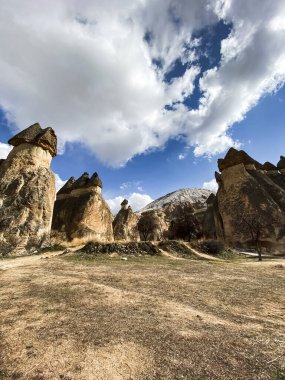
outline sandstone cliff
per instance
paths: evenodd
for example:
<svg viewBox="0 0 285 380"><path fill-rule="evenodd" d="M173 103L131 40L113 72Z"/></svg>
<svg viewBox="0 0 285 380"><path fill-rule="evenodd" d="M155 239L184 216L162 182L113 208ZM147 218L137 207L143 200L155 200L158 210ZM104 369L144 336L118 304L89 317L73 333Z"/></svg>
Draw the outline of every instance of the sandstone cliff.
<svg viewBox="0 0 285 380"><path fill-rule="evenodd" d="M14 146L6 160L2 160L0 164L0 254L21 255L50 243L50 232L52 217L53 206L55 197L55 179L50 167L51 159L56 155L57 141L54 131L50 128L42 129L38 123L36 123L18 134L9 140L9 143Z"/></svg>
<svg viewBox="0 0 285 380"><path fill-rule="evenodd" d="M138 241L140 239L137 225L139 217L133 212L131 207L128 205L128 201L125 199L121 204L121 209L116 216L113 222L113 226L114 238L115 240Z"/></svg>
<svg viewBox="0 0 285 380"><path fill-rule="evenodd" d="M84 173L81 177L76 180L72 176L69 180L58 192L55 204L52 225L52 240L54 244L69 242L81 244L92 240L97 241L113 241L113 231L112 226L113 216L107 204L101 195L102 183L96 172L90 179L88 173Z"/></svg>
<svg viewBox="0 0 285 380"><path fill-rule="evenodd" d="M254 247L255 244L256 234L259 234L258 238L263 249L273 252L285 253L285 188L284 157L281 156L280 162L276 166L268 162L262 165L253 159L244 152L231 148L224 159L219 160L218 163L221 174L216 173L216 177L219 187L216 197L211 199L211 206L209 207L205 217L214 221L215 225L215 233L218 239L222 239L228 244L233 246L250 247ZM209 231L209 223L205 221L205 233L213 236L213 231Z"/></svg>

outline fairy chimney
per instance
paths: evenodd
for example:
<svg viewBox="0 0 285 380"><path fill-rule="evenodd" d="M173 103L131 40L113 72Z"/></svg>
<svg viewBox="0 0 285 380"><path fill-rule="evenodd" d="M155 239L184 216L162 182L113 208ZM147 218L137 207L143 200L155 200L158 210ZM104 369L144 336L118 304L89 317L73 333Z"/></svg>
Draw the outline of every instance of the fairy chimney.
<svg viewBox="0 0 285 380"><path fill-rule="evenodd" d="M58 192L57 195L54 210L52 226L52 240L54 244L71 243L85 243L91 240L104 241L113 241L113 231L112 226L113 216L107 204L101 194L103 184L96 171L90 178L88 173L84 172L76 181L72 176L67 182Z"/></svg>
<svg viewBox="0 0 285 380"><path fill-rule="evenodd" d="M43 246L50 244L50 232L55 194L55 182L54 175L50 168L52 158L56 155L57 147L57 138L52 128L41 128L40 123L35 123L13 137L8 141L13 147L6 160L3 160L0 167L0 252L3 254L19 255L28 253Z"/></svg>

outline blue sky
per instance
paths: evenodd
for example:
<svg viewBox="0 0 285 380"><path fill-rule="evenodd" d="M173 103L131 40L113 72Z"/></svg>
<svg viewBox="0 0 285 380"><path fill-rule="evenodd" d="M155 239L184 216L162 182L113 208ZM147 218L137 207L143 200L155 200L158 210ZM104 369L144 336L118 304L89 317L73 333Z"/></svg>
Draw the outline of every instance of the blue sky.
<svg viewBox="0 0 285 380"><path fill-rule="evenodd" d="M5 37L0 39L0 64L2 75L0 83L0 154L3 158L8 152L6 141L16 132L37 121L44 127L52 126L58 135L61 153L51 162L59 183L73 176L78 177L84 172L98 172L104 183L103 194L115 211L123 197L129 197L135 209L164 194L180 188L211 186L218 157L222 157L230 146L241 147L260 162L269 161L276 163L284 150L285 90L283 85L285 77L285 4L280 0L271 5L265 0L254 0L249 4L244 0L237 4L215 1L207 8L202 1L146 1L143 7L140 1L106 4L87 1L79 9L75 2L61 0L53 4L43 1L43 10L27 1L2 5L0 20Z"/></svg>

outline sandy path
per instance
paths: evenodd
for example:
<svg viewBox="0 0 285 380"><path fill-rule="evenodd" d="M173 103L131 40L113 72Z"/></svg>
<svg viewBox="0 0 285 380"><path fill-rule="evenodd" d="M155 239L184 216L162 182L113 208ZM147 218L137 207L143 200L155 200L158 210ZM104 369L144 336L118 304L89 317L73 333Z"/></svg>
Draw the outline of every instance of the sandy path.
<svg viewBox="0 0 285 380"><path fill-rule="evenodd" d="M52 252L48 252L37 255L26 256L20 257L11 258L3 259L0 260L0 270L6 270L15 268L20 267L32 266L38 262L42 259L49 258L57 256L59 256L64 251L50 251Z"/></svg>
<svg viewBox="0 0 285 380"><path fill-rule="evenodd" d="M186 243L180 243L182 244L188 248L191 249L192 252L196 255L207 260L218 261L220 261L218 262L224 261L220 259L207 254L202 253L198 251L188 244Z"/></svg>
<svg viewBox="0 0 285 380"><path fill-rule="evenodd" d="M178 257L172 254L167 251L163 250L160 248L159 248L163 256L164 256L171 259L178 260L187 260L184 258Z"/></svg>

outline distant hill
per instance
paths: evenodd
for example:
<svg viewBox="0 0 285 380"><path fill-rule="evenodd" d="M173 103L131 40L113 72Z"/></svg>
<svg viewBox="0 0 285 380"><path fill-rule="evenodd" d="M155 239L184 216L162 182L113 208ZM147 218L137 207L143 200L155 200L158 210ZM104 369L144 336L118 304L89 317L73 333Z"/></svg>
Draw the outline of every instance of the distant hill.
<svg viewBox="0 0 285 380"><path fill-rule="evenodd" d="M173 192L167 194L155 200L137 212L141 213L147 211L161 209L166 205L170 204L175 205L179 205L185 203L191 204L195 210L197 210L205 207L205 203L207 199L212 192L212 191L207 189L191 188L187 188L183 189L180 189Z"/></svg>

